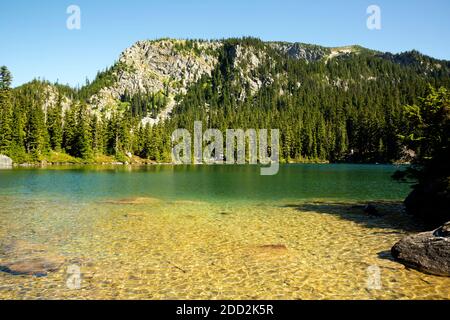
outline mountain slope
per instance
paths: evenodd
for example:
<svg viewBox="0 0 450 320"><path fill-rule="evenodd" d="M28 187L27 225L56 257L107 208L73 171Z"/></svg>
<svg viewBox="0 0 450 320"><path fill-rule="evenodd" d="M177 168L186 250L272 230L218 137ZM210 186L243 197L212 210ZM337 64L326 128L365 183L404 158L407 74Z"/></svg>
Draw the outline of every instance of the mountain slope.
<svg viewBox="0 0 450 320"><path fill-rule="evenodd" d="M261 73L261 66L276 68L285 61L274 61L282 59L291 59L319 64L325 66L334 60L354 59L359 55L371 57L375 62L377 58L407 68L414 68L417 73L442 73L445 78L450 68L449 62L436 60L422 55L415 51L398 54L383 53L363 48L359 46L350 46L331 48L299 43L273 42L265 43L256 39L245 38L214 41L180 40L166 39L151 41L139 41L131 47L123 52L118 61L110 70L112 80L88 97L88 102L94 110L107 110L112 108L120 102L126 94L131 96L141 93L162 93L171 98L177 95L186 93L191 85L198 81L203 76L210 76L213 70L218 66L219 51L226 48L228 57L232 62L232 67L244 88L250 87L251 93L255 93L264 85L270 85L273 81L272 77ZM342 85L350 79L342 79L338 76L323 80L335 85ZM362 78L373 80L375 76L368 71L362 72ZM285 76L277 71L273 76L278 77ZM242 91L242 99L246 95Z"/></svg>
<svg viewBox="0 0 450 320"><path fill-rule="evenodd" d="M176 128L192 128L194 121L201 120L207 128L279 128L281 133L282 158L286 161L343 161L390 162L402 159L403 150L397 135L409 125L401 111L403 105L417 103L417 97L425 95L429 85L450 87L450 63L425 56L415 51L398 54L384 53L357 46L330 48L299 43L267 42L251 38L212 41L164 39L138 42L124 52L112 67L98 74L96 79L79 90L62 89L60 85L48 90L49 85L33 87L37 94L15 88L17 107L26 111L30 104L41 106L44 114L38 125L48 128L41 132L42 138L30 144L26 139L22 142L27 152L38 149L37 158L41 154L56 148L75 156L88 157L92 154L114 155L123 161L126 153L157 161L170 161L171 133ZM61 119L56 118L56 128L61 125L63 137L55 139L55 130L49 129L48 109L57 114L60 107L62 112ZM44 89L59 93L59 99L49 97L42 100ZM24 124L31 120L24 116Z"/></svg>

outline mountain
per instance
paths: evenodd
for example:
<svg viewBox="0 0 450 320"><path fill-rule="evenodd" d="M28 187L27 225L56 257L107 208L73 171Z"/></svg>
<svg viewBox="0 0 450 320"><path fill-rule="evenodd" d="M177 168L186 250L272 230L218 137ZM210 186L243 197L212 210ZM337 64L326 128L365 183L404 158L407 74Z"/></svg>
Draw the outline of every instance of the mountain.
<svg viewBox="0 0 450 320"><path fill-rule="evenodd" d="M300 43L266 42L252 38L208 41L164 39L138 42L123 52L114 64L80 89L36 81L14 89L15 107L30 115L31 106L40 106L42 114L37 117L44 128L36 145L22 141L25 153L30 154L37 148L36 159L54 149L77 157L90 158L99 154L108 154L124 161L130 154L160 162L170 160L170 137L173 129L180 127L192 128L194 120L202 120L207 127L220 128L279 128L281 132L282 159L286 161L339 161L392 162L403 158L403 149L397 136L408 124L402 114L402 105L414 103L427 92L429 85L450 87L450 62L431 58L414 51L397 54L385 53L353 45L333 48ZM49 128L48 115L52 110L56 112L56 127L61 126L62 137L55 140L53 131ZM73 123L74 132L68 135L68 124ZM30 119L23 115L21 121L26 124Z"/></svg>
<svg viewBox="0 0 450 320"><path fill-rule="evenodd" d="M350 60L359 55L372 58L374 63L382 60L408 68L415 68L417 73L427 76L428 71L432 77L448 76L450 65L448 61L441 61L427 57L415 51L398 54L383 53L357 46L348 46L332 48L300 43L274 42L265 43L255 39L232 39L220 41L184 40L165 39L148 41L139 41L122 53L117 63L110 69L105 72L110 81L98 87L96 81L103 78L105 74L100 74L93 84L81 90L91 93L87 96L90 105L96 110L109 110L121 100L127 94L132 96L141 93L163 93L171 98L179 94L185 94L191 85L205 75L210 76L219 63L219 51L226 47L228 51L226 59L231 59L233 68L244 83L245 87L249 86L253 95L264 85L269 85L273 82L273 78L265 78L258 68L263 65L272 65L276 59L291 59L324 65L328 65L331 60ZM374 76L369 73L376 74L378 70L370 70L370 64L367 70L361 70L361 73L368 73L365 80L374 80ZM334 85L345 84L347 79L336 78L325 80ZM276 77L283 77L282 73L278 73ZM96 89L90 90L93 85ZM357 81L361 79L351 79Z"/></svg>

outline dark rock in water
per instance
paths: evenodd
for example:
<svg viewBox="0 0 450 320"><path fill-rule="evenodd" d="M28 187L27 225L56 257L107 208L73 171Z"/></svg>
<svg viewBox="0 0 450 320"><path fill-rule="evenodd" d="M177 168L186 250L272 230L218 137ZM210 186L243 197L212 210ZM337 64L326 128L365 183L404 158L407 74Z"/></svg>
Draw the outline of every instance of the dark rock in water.
<svg viewBox="0 0 450 320"><path fill-rule="evenodd" d="M50 252L48 250L45 246L31 243L24 241L16 240L3 246L0 251L0 271L7 272L14 275L24 275L45 276L50 272L56 271L63 265L65 261L64 257L58 255Z"/></svg>
<svg viewBox="0 0 450 320"><path fill-rule="evenodd" d="M364 208L364 212L370 216L374 216L378 217L381 216L380 214L374 205L370 204L367 204Z"/></svg>
<svg viewBox="0 0 450 320"><path fill-rule="evenodd" d="M417 269L417 270L431 274L443 276L450 276L450 222L447 222L445 225L433 231L421 233L405 237L395 244L391 250L392 256L407 266Z"/></svg>

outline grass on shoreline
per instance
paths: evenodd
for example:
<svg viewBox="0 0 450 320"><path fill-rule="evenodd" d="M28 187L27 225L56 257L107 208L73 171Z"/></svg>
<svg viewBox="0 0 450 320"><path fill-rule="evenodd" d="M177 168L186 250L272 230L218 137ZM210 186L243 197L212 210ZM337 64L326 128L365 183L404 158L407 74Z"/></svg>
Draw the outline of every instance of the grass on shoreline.
<svg viewBox="0 0 450 320"><path fill-rule="evenodd" d="M25 159L19 162L14 162L14 166L28 166L63 165L92 165L133 164L155 164L156 162L147 159L143 159L137 156L133 156L132 158L124 157L117 158L112 156L102 155L97 155L90 159L85 159L74 157L66 153L62 152L50 151L49 153L41 156L39 161L33 161Z"/></svg>
<svg viewBox="0 0 450 320"><path fill-rule="evenodd" d="M64 152L57 152L52 150L47 154L41 156L39 161L27 159L22 159L18 162L14 161L14 166L25 166L60 165L122 165L126 164L135 165L162 164L166 164L170 162L166 161L157 161L141 158L134 155L130 158L126 156L117 157L100 154L95 156L91 159L86 159L74 157ZM324 160L303 158L299 159L286 161L284 158L280 160L280 164L327 164L331 162Z"/></svg>
<svg viewBox="0 0 450 320"><path fill-rule="evenodd" d="M52 150L48 154L42 155L38 161L27 158L22 158L18 161L14 161L14 166L36 166L59 165L144 165L167 164L172 163L169 161L157 161L146 159L133 155L131 158L125 155L119 156L118 157L99 154L90 159L77 158L63 152L57 152ZM280 164L330 164L332 162L315 158L302 158L298 159L280 159ZM400 161L391 164L409 164L404 162ZM344 162L347 163L360 163L358 162Z"/></svg>

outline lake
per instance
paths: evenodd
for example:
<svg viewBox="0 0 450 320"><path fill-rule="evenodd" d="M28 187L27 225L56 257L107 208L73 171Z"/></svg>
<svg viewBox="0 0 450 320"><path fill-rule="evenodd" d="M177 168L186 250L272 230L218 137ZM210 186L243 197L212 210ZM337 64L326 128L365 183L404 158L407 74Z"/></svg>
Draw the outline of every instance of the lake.
<svg viewBox="0 0 450 320"><path fill-rule="evenodd" d="M391 259L389 251L393 244L406 234L419 230L423 226L402 212L400 201L408 194L411 186L392 181L390 177L399 167L387 165L331 165L293 164L281 166L277 176L259 176L259 166L178 166L164 165L140 167L118 166L101 166L26 168L0 171L0 243L5 244L15 240L44 246L47 250L64 258L64 264L59 270L40 277L0 272L0 298L27 299L322 299L450 299L450 279L426 275L407 268ZM374 201L384 217L366 217L360 205ZM80 286L76 288L66 285L74 266L80 270Z"/></svg>

